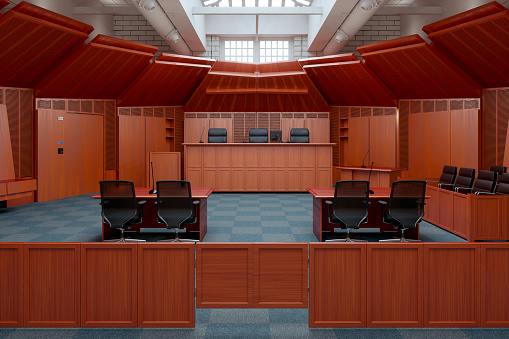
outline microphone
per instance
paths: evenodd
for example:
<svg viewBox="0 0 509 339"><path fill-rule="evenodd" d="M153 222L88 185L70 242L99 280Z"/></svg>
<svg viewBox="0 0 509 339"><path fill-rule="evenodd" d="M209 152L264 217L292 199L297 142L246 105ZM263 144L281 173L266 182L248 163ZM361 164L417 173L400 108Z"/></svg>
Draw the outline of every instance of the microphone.
<svg viewBox="0 0 509 339"><path fill-rule="evenodd" d="M203 140L203 135L205 128L205 126L202 131L199 143L204 143Z"/></svg>
<svg viewBox="0 0 509 339"><path fill-rule="evenodd" d="M156 194L157 192L157 190L155 190L155 181L154 177L153 164L151 160L150 164L151 164L152 173L152 177L153 185L152 190L149 191L149 194Z"/></svg>
<svg viewBox="0 0 509 339"><path fill-rule="evenodd" d="M365 167L364 162L369 152L369 148L363 160L363 162L361 168L366 168L366 165Z"/></svg>
<svg viewBox="0 0 509 339"><path fill-rule="evenodd" d="M373 163L372 161L371 166L368 178L368 183L370 180L370 179L373 167L374 161ZM369 193L370 194L374 194L374 190L373 192L370 188Z"/></svg>
<svg viewBox="0 0 509 339"><path fill-rule="evenodd" d="M282 143L282 140L278 133L276 133L276 142L280 143L281 141Z"/></svg>

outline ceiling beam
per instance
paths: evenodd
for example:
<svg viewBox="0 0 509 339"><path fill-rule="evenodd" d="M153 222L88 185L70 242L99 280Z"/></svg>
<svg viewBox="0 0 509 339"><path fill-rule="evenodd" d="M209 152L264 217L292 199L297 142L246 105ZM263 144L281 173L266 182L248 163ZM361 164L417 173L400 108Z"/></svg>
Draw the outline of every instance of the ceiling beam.
<svg viewBox="0 0 509 339"><path fill-rule="evenodd" d="M139 11L134 6L124 5L120 5L116 6L73 6L73 14L78 15L139 15Z"/></svg>
<svg viewBox="0 0 509 339"><path fill-rule="evenodd" d="M192 7L192 15L323 15L323 7Z"/></svg>

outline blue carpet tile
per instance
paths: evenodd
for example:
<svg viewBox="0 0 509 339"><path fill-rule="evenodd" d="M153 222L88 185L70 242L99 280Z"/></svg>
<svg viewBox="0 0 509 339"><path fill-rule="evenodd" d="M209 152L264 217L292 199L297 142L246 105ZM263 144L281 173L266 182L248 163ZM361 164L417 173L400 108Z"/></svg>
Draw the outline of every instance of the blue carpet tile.
<svg viewBox="0 0 509 339"><path fill-rule="evenodd" d="M318 242L312 231L312 195L305 193L277 193L273 194L263 193L213 193L208 200L208 230L204 242ZM99 202L89 194L45 202L36 203L0 210L0 242L86 242L101 241L101 219ZM437 242L459 242L464 240L446 231L423 221L420 225L420 237L422 241ZM382 234L375 231L356 230L351 232L353 238L375 241L390 238L395 234L390 232ZM168 237L163 234L158 236L142 233L139 237L152 241ZM325 234L324 239L344 237L345 231L336 228L335 234Z"/></svg>

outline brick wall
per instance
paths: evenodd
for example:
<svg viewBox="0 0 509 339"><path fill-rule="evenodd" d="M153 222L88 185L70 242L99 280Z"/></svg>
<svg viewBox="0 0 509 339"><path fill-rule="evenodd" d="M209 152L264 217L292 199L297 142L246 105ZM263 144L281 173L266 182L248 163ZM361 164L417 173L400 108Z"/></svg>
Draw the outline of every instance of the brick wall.
<svg viewBox="0 0 509 339"><path fill-rule="evenodd" d="M217 36L213 36L207 35L206 38L206 52L200 53L194 53L193 55L195 56L212 59L216 59L216 60L220 58L220 38Z"/></svg>
<svg viewBox="0 0 509 339"><path fill-rule="evenodd" d="M361 56L356 50L357 47L370 44L393 39L400 37L400 16L398 15L394 16L374 15L357 33L339 53L354 53L358 56Z"/></svg>
<svg viewBox="0 0 509 339"><path fill-rule="evenodd" d="M154 57L158 57L160 53L171 53L173 52L165 40L160 37L160 36L142 15L138 15L118 16L113 16L114 24L113 22L114 37L154 46L159 48L159 50Z"/></svg>

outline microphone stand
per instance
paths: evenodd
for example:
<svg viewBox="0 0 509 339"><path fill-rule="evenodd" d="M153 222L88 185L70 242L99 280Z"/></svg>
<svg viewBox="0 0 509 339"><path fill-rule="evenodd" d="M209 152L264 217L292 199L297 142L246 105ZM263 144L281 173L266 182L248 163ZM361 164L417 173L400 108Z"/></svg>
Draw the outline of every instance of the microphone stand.
<svg viewBox="0 0 509 339"><path fill-rule="evenodd" d="M149 194L156 194L157 192L157 190L155 190L155 180L154 176L153 165L152 161L150 162L152 171L152 177L153 185L152 190L149 191Z"/></svg>
<svg viewBox="0 0 509 339"><path fill-rule="evenodd" d="M203 140L203 135L205 128L205 126L202 131L199 143L204 143Z"/></svg>
<svg viewBox="0 0 509 339"><path fill-rule="evenodd" d="M370 179L373 167L374 161L373 163L372 161L371 166L368 178L368 182L370 182ZM373 192L370 188L369 193L370 194L374 194L374 190Z"/></svg>
<svg viewBox="0 0 509 339"><path fill-rule="evenodd" d="M363 160L363 162L361 168L366 168L366 165L365 167L364 162L369 152L369 148Z"/></svg>

